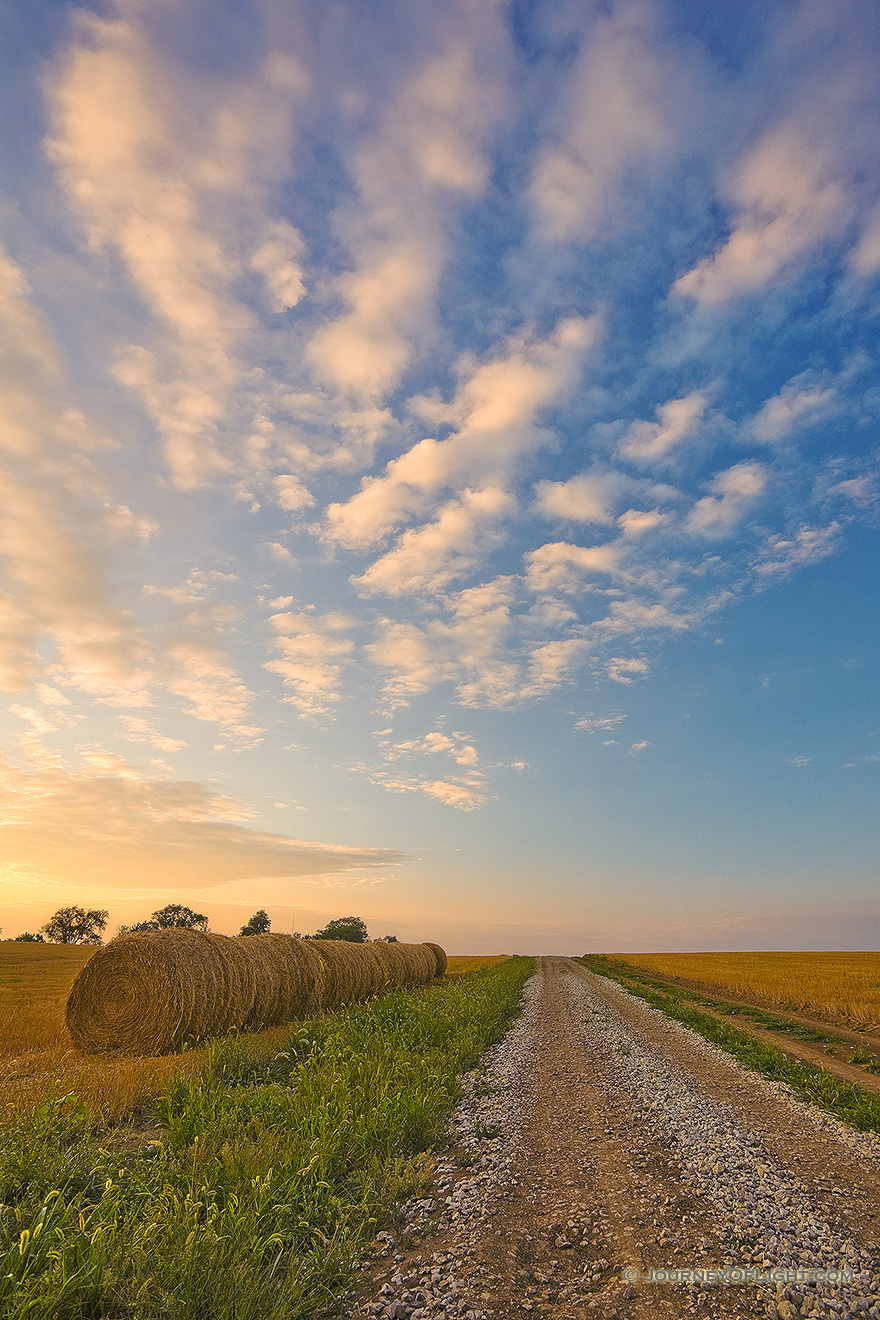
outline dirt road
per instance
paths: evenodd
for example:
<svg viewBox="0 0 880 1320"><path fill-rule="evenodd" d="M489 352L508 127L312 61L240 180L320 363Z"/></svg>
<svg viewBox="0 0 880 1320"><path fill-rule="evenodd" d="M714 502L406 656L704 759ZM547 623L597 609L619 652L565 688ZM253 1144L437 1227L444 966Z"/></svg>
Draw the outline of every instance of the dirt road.
<svg viewBox="0 0 880 1320"><path fill-rule="evenodd" d="M348 1315L403 1320L448 1316L493 1320L524 1316L629 1318L720 1317L880 1317L880 1144L795 1101L784 1089L743 1071L720 1051L611 984L565 959L543 959L519 1021L471 1079L451 1125L456 1147L439 1161L435 1194L407 1207L407 1226L384 1250L364 1295ZM685 1283L647 1280L646 1271L726 1268L765 1272L781 1268L849 1270L849 1282Z"/></svg>

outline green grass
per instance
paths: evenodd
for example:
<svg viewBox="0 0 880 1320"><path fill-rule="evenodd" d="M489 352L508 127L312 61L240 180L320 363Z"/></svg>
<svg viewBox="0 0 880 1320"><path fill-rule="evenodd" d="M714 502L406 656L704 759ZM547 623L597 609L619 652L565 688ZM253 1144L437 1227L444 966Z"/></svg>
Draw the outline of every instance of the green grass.
<svg viewBox="0 0 880 1320"><path fill-rule="evenodd" d="M158 1125L163 1141L149 1145L149 1132L104 1129L74 1094L50 1096L7 1126L0 1153L0 1313L9 1320L83 1320L94 1317L123 1320L276 1320L337 1314L352 1285L358 1257L381 1224L390 1222L396 1200L423 1185L430 1172L429 1148L442 1136L462 1075L512 1021L534 960L519 958L445 985L397 992L321 1019L293 1025L285 1050L267 1064L257 1064L236 1039L212 1044L207 1075L176 1080L157 1103L151 1121Z"/></svg>
<svg viewBox="0 0 880 1320"><path fill-rule="evenodd" d="M632 994L721 1047L744 1066L764 1076L786 1084L799 1098L816 1105L840 1118L858 1130L880 1132L880 1097L815 1065L794 1060L774 1045L760 1041L749 1033L699 1010L692 1000L700 997L631 972L629 967L601 955L588 955L577 960L589 970L613 980Z"/></svg>

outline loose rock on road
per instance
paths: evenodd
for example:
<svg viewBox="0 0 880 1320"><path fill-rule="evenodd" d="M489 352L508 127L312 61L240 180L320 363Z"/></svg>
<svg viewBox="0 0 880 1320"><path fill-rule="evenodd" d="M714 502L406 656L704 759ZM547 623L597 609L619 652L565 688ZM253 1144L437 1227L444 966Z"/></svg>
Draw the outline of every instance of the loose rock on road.
<svg viewBox="0 0 880 1320"><path fill-rule="evenodd" d="M602 978L565 959L546 958L526 989L523 1012L502 1042L486 1052L481 1068L469 1075L451 1124L451 1153L438 1158L434 1193L404 1207L407 1228L396 1238L383 1234L369 1286L348 1314L352 1320L504 1319L529 1316L623 1320L687 1317L792 1319L796 1317L880 1317L880 1139L855 1132L739 1066L712 1045ZM644 1281L646 1270L743 1269L847 1269L851 1282L690 1284Z"/></svg>

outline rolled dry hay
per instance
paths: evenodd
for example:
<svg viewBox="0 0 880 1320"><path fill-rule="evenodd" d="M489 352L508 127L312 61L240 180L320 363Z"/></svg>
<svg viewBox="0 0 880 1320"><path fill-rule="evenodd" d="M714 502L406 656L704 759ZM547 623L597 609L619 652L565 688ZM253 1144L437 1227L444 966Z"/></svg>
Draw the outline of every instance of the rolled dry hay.
<svg viewBox="0 0 880 1320"><path fill-rule="evenodd" d="M424 947L433 951L436 959L436 971L435 975L438 977L445 975L448 964L448 958L443 948L436 943L427 942Z"/></svg>
<svg viewBox="0 0 880 1320"><path fill-rule="evenodd" d="M213 1036L244 1030L258 1030L366 998L394 986L415 986L433 980L446 957L440 946L308 940L278 933L235 938L183 929L134 932L114 939L90 959L74 982L67 1002L67 1023L75 1046L84 1053L120 1052L141 1055L162 1055Z"/></svg>

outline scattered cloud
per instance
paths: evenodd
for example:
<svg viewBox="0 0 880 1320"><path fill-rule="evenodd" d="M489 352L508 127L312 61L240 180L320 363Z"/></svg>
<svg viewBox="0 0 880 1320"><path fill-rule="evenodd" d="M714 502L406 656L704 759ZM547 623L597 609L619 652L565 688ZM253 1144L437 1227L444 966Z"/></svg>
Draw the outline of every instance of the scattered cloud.
<svg viewBox="0 0 880 1320"><path fill-rule="evenodd" d="M696 433L708 405L708 400L703 393L695 391L684 397L668 401L657 408L657 422L635 422L628 429L621 440L618 450L619 456L632 462L648 464L664 460L684 442L691 439Z"/></svg>
<svg viewBox="0 0 880 1320"><path fill-rule="evenodd" d="M293 880L373 867L384 868L401 858L388 850L327 846L263 832L248 823L252 814L234 799L218 794L200 783L150 778L115 754L99 749L85 749L79 772L56 768L17 769L7 761L0 761L0 784L5 792L4 853L14 865L31 869L40 880L67 885L87 882L90 888L153 889L176 885L199 890L247 878L276 877Z"/></svg>
<svg viewBox="0 0 880 1320"><path fill-rule="evenodd" d="M264 668L280 676L288 694L284 699L297 708L303 716L312 718L329 715L340 698L340 683L344 665L354 651L354 644L347 635L354 621L347 615L332 613L324 615L285 612L273 615L269 621L276 635L272 644L280 657L266 662Z"/></svg>
<svg viewBox="0 0 880 1320"><path fill-rule="evenodd" d="M497 0L478 7L453 4L447 36L437 24L437 44L389 99L377 128L356 150L352 173L358 197L338 214L339 228L353 257L353 268L336 277L334 291L345 309L314 333L308 348L308 358L319 381L367 406L395 389L408 365L423 355L435 338L435 297L449 252L448 230L457 207L480 196L489 178L488 147L506 106L508 37Z"/></svg>
<svg viewBox="0 0 880 1320"><path fill-rule="evenodd" d="M769 538L754 566L755 573L766 579L783 577L797 569L819 561L836 551L841 530L840 524L835 521L823 528L803 527L789 537L778 534Z"/></svg>
<svg viewBox="0 0 880 1320"><path fill-rule="evenodd" d="M772 444L786 438L794 431L811 426L825 416L833 406L836 398L835 389L805 384L803 377L799 377L785 385L779 393L767 400L752 420L750 430L752 437L762 443Z"/></svg>
<svg viewBox="0 0 880 1320"><path fill-rule="evenodd" d="M575 729L590 733L601 732L614 732L627 717L624 713L615 713L603 716L599 716L590 712L576 720Z"/></svg>
<svg viewBox="0 0 880 1320"><path fill-rule="evenodd" d="M647 676L650 671L650 666L644 658L636 657L616 657L609 660L606 664L605 669L607 677L613 681L624 685L628 685L638 678Z"/></svg>
<svg viewBox="0 0 880 1320"><path fill-rule="evenodd" d="M742 462L716 475L710 483L711 494L698 500L685 520L685 529L694 534L713 537L725 537L732 533L753 503L764 493L768 480L768 470L764 465L754 462Z"/></svg>
<svg viewBox="0 0 880 1320"><path fill-rule="evenodd" d="M654 184L669 168L686 125L693 135L693 107L699 73L693 50L686 53L660 35L652 6L620 6L597 15L585 10L582 38L551 119L549 141L539 150L529 192L541 236L552 241L585 243L602 233L614 218L625 223L624 198L633 179Z"/></svg>
<svg viewBox="0 0 880 1320"><path fill-rule="evenodd" d="M599 326L597 319L569 318L560 322L548 337L514 336L488 361L476 367L469 358L460 364L461 379L452 401L446 406L437 399L415 400L412 406L453 429L445 440L422 439L400 457L389 463L381 477L363 479L360 491L344 504L331 504L327 511L326 537L350 548L368 549L381 543L398 525L430 510L445 490L499 489L520 459L550 441L551 435L537 423L539 411L561 401L574 385L585 357L598 338Z"/></svg>
<svg viewBox="0 0 880 1320"><path fill-rule="evenodd" d="M181 487L197 486L232 468L221 437L228 410L236 405L251 365L247 343L258 326L239 289L245 266L262 275L275 309L296 304L302 296L302 238L285 220L264 215L270 190L288 167L294 112L309 82L300 59L278 50L241 80L199 77L152 34L148 15L122 4L110 18L77 10L74 39L58 60L47 83L52 128L47 147L68 202L81 221L91 250L116 253L154 319L148 340L122 348L116 369L119 380L138 393L164 439L168 467Z"/></svg>

